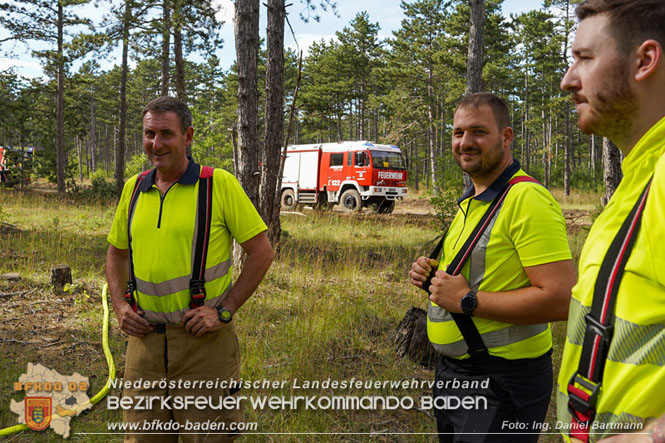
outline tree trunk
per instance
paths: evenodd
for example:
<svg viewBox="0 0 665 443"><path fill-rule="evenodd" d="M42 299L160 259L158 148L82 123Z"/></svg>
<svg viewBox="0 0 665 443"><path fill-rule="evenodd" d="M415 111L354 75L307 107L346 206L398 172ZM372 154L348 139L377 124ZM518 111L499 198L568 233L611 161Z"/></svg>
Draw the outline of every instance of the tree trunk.
<svg viewBox="0 0 665 443"><path fill-rule="evenodd" d="M275 198L275 193L279 192L277 185L280 166L280 157L283 141L283 103L284 45L284 35L285 7L284 0L268 0L267 51L266 76L266 103L265 108L264 147L265 159L263 164L261 189L262 191L260 212L268 227L268 236L274 245L279 238L280 226L279 210L273 206L280 200Z"/></svg>
<svg viewBox="0 0 665 443"><path fill-rule="evenodd" d="M428 73L428 87L427 85L428 103L427 113L428 119L428 131L429 153L429 161L431 181L434 196L439 194L439 189L436 174L436 143L434 109L433 111L434 102L433 69L432 63L430 63Z"/></svg>
<svg viewBox="0 0 665 443"><path fill-rule="evenodd" d="M484 33L485 11L485 0L470 0L470 7L471 9L468 48L466 80L466 94L482 91L482 71L484 55Z"/></svg>
<svg viewBox="0 0 665 443"><path fill-rule="evenodd" d="M279 219L280 213L282 179L287 152L288 140L295 121L297 125L296 114L296 104L302 76L302 50L299 59L298 74L293 95L293 100L291 104L288 124L284 138L283 148L279 160L279 166L274 196L275 198L273 204L273 219ZM275 247L279 247L279 242L281 235L281 225L279 231L278 231L273 244Z"/></svg>
<svg viewBox="0 0 665 443"><path fill-rule="evenodd" d="M258 93L257 84L259 33L259 0L235 0L235 41L237 57L238 80L238 178L240 183L255 207L259 208L259 184L260 174L258 170L259 156L258 123Z"/></svg>
<svg viewBox="0 0 665 443"><path fill-rule="evenodd" d="M339 110L337 113L337 122L336 126L337 132L337 142L341 142L343 139L342 118L342 114ZM338 111L341 107L338 100Z"/></svg>
<svg viewBox="0 0 665 443"><path fill-rule="evenodd" d="M108 177L109 161L109 142L108 127L108 123L105 123L104 126L104 160L105 176Z"/></svg>
<svg viewBox="0 0 665 443"><path fill-rule="evenodd" d="M603 159L605 194L601 198L601 202L604 207L607 204L618 186L622 178L621 161L621 151L608 139L603 137Z"/></svg>
<svg viewBox="0 0 665 443"><path fill-rule="evenodd" d="M162 7L162 44L161 67L161 85L160 96L168 96L170 79L170 43L171 21L170 13L171 9L169 0L163 0Z"/></svg>
<svg viewBox="0 0 665 443"><path fill-rule="evenodd" d="M96 155L97 148L96 125L96 120L95 113L96 103L94 95L91 102L91 119L90 138L91 160L91 169L93 172L96 171L97 158Z"/></svg>
<svg viewBox="0 0 665 443"><path fill-rule="evenodd" d="M549 142L547 136L547 122L545 113L544 94L543 95L543 100L541 105L542 131L542 135L543 143L542 141L543 151L542 155L543 173L543 183L547 188L548 186L547 166L547 162L549 147Z"/></svg>
<svg viewBox="0 0 665 443"><path fill-rule="evenodd" d="M82 184L83 180L82 156L82 152L81 143L79 136L76 136L76 142L78 161L79 183Z"/></svg>
<svg viewBox="0 0 665 443"><path fill-rule="evenodd" d="M91 144L89 137L86 144L85 142L85 152L86 178L88 179L90 178L91 164L91 154L90 156Z"/></svg>
<svg viewBox="0 0 665 443"><path fill-rule="evenodd" d="M376 142L379 142L378 126L378 110L375 109L373 112L373 136L372 140Z"/></svg>
<svg viewBox="0 0 665 443"><path fill-rule="evenodd" d="M354 139L354 129L353 108L353 100L351 100L349 106L349 129L350 133L349 138L350 142L357 139Z"/></svg>
<svg viewBox="0 0 665 443"><path fill-rule="evenodd" d="M564 108L565 116L565 133L564 156L564 194L567 198L570 194L570 171L571 141L570 116L569 101L567 101ZM565 9L565 23L564 44L562 50L562 57L564 65L568 64L567 58L569 37L571 26L569 19L570 15L570 2L566 0Z"/></svg>
<svg viewBox="0 0 665 443"><path fill-rule="evenodd" d="M415 138L412 143L413 143L413 169L414 173L415 189L417 191L419 190L419 186L418 165L418 148L417 141Z"/></svg>
<svg viewBox="0 0 665 443"><path fill-rule="evenodd" d="M570 114L569 105L566 101L565 110L565 148L564 155L565 159L564 164L564 194L566 197L570 196L570 184L571 162L571 152L572 150L571 143Z"/></svg>
<svg viewBox="0 0 665 443"><path fill-rule="evenodd" d="M523 159L523 165L525 172L529 173L530 165L530 128L525 124L529 121L530 117L529 110L530 112L528 99L529 97L529 76L530 74L528 70L525 73L525 95L524 106L525 110L524 119L524 126L523 153L522 151Z"/></svg>
<svg viewBox="0 0 665 443"><path fill-rule="evenodd" d="M65 165L64 138L64 62L63 35L64 21L63 0L58 0L57 51L57 98L56 121L56 167L57 185L58 193L63 194L66 192L65 185Z"/></svg>
<svg viewBox="0 0 665 443"><path fill-rule="evenodd" d="M466 83L465 94L468 94L482 91L482 71L484 55L484 32L485 10L485 0L470 0L470 22L467 60ZM467 173L463 173L463 181L465 189L471 185L471 180Z"/></svg>
<svg viewBox="0 0 665 443"><path fill-rule="evenodd" d="M596 136L592 134L589 140L590 145L591 145L589 149L589 159L590 161L589 168L591 168L591 171L595 173L596 171L596 158L598 155L596 152Z"/></svg>
<svg viewBox="0 0 665 443"><path fill-rule="evenodd" d="M132 12L131 11L131 0L125 0L125 9L123 17L123 39L120 87L120 101L119 118L118 141L116 152L115 177L116 185L116 192L119 197L121 195L124 182L125 148L126 114L127 112L126 99L127 79L128 71L129 30Z"/></svg>
<svg viewBox="0 0 665 443"><path fill-rule="evenodd" d="M174 14L172 19L174 31L174 52L176 75L176 97L184 103L187 103L187 97L185 85L185 74L183 53L182 44L182 17L179 11L181 7L179 0L172 0L174 7ZM191 144L186 147L186 152L188 156L192 156L192 146Z"/></svg>
<svg viewBox="0 0 665 443"><path fill-rule="evenodd" d="M185 74L182 43L182 17L179 11L182 7L180 4L179 0L173 0L174 6L173 26L174 32L174 53L176 73L176 95L178 99L185 103L187 102L185 83Z"/></svg>

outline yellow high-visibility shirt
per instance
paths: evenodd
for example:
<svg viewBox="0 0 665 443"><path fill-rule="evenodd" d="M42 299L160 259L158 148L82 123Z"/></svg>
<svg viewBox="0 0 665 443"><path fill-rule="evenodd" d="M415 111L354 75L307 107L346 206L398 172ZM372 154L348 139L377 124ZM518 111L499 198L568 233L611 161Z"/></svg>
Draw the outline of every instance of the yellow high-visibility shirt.
<svg viewBox="0 0 665 443"><path fill-rule="evenodd" d="M190 296L189 283L192 273L194 238L196 219L200 166L191 160L185 173L163 196L154 184L154 170L148 174L139 186L140 194L137 201L131 225L133 263L137 282L136 301L145 314L145 318L154 323L178 323L189 308ZM231 285L232 271L232 238L242 243L268 229L236 179L226 171L215 168L213 176L211 229L207 254L205 277L206 298L205 306L219 306ZM108 238L109 243L119 249L128 249L127 225L128 205L137 180L136 176L129 179L125 185Z"/></svg>
<svg viewBox="0 0 665 443"><path fill-rule="evenodd" d="M568 411L567 383L578 368L586 324L584 317L590 311L597 275L608 248L651 177L653 178L642 217L641 226L626 266L617 296L615 309L614 332L604 370L601 390L596 403L597 415L590 433L590 441L597 441L605 435L623 432L632 432L650 418L665 414L665 277L665 249L662 244L665 235L665 117L642 137L624 160L622 166L623 178L608 204L592 226L581 253L578 282L573 291L568 321L567 338L558 383L557 409L559 421L565 426L571 422L571 415Z"/></svg>

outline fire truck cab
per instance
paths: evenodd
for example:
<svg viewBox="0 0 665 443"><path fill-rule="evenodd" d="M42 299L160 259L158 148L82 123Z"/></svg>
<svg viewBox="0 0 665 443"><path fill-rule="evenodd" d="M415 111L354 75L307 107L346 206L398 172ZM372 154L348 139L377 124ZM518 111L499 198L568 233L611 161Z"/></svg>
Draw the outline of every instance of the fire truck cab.
<svg viewBox="0 0 665 443"><path fill-rule="evenodd" d="M311 205L316 209L327 210L337 203L346 212L358 212L364 207L369 207L380 213L392 213L397 199L402 199L407 193L406 181L407 174L401 151L397 146L377 144L366 141L315 144L293 145L288 147L282 180L281 200L282 208L286 210L293 210L299 205Z"/></svg>

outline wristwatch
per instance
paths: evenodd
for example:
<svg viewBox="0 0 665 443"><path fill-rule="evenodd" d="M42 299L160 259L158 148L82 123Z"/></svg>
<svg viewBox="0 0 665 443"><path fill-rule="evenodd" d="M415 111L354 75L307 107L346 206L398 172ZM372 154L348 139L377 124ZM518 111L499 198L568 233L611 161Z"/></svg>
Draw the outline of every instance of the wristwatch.
<svg viewBox="0 0 665 443"><path fill-rule="evenodd" d="M219 306L215 309L217 309L218 315L219 320L223 323L230 323L232 319L232 314L229 310L222 306Z"/></svg>
<svg viewBox="0 0 665 443"><path fill-rule="evenodd" d="M472 316L474 311L477 306L477 299L476 295L477 291L472 289L461 299L461 308L464 314Z"/></svg>

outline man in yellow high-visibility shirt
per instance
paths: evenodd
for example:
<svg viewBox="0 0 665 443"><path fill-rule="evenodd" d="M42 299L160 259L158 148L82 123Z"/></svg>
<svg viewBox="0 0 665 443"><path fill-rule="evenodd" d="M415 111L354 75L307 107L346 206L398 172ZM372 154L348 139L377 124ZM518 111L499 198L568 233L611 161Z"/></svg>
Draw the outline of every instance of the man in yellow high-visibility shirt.
<svg viewBox="0 0 665 443"><path fill-rule="evenodd" d="M192 143L193 132L191 111L185 104L171 97L158 97L143 109L143 147L154 168L149 172L130 178L125 185L108 239L106 271L113 307L121 329L129 335L124 376L124 397L132 399L129 408L124 409L124 421L138 426L135 433L126 433L125 441L155 442L178 441L178 433L172 430L203 429L206 424L227 433L196 434L190 431L181 434L183 441L228 441L234 439L234 423L242 422L242 411L231 401L240 386L224 383L239 378L239 349L232 318L256 289L270 265L274 255L266 233L266 226L235 178L224 170L201 167L186 155L186 147ZM232 284L232 241L234 237L247 254L247 260L236 282ZM206 206L208 217L203 216L199 206ZM196 404L186 403L188 397L197 400Z"/></svg>
<svg viewBox="0 0 665 443"><path fill-rule="evenodd" d="M493 94L477 93L461 98L454 115L452 148L455 158L461 168L470 175L472 184L458 201L459 209L445 237L441 262L435 277L431 280L427 326L429 339L438 354L435 376L434 395L443 407L447 398L481 400L467 408L435 408L440 442L536 442L546 414L552 389L552 334L548 321L565 320L570 294L575 278L563 214L556 201L548 190L528 177L511 154L513 135L508 108L503 100ZM436 264L426 257L419 257L410 270L411 283L421 288ZM447 274L448 268L464 250L468 238L480 238L458 275ZM474 234L474 229L511 182L515 182L492 214L483 233ZM480 338L477 348L468 329L463 331L458 319L461 315Z"/></svg>
<svg viewBox="0 0 665 443"><path fill-rule="evenodd" d="M586 0L575 9L580 22L572 48L573 62L561 82L561 89L571 93L577 110L579 127L583 132L608 137L623 152L622 180L606 207L593 224L581 253L578 283L573 289L569 315L567 337L558 383L557 409L558 423L566 440L596 442L614 434L639 431L643 433L606 438L602 441L624 441L665 442L665 421L655 419L665 413L665 251L662 241L665 236L665 54L665 2L661 0Z"/></svg>

